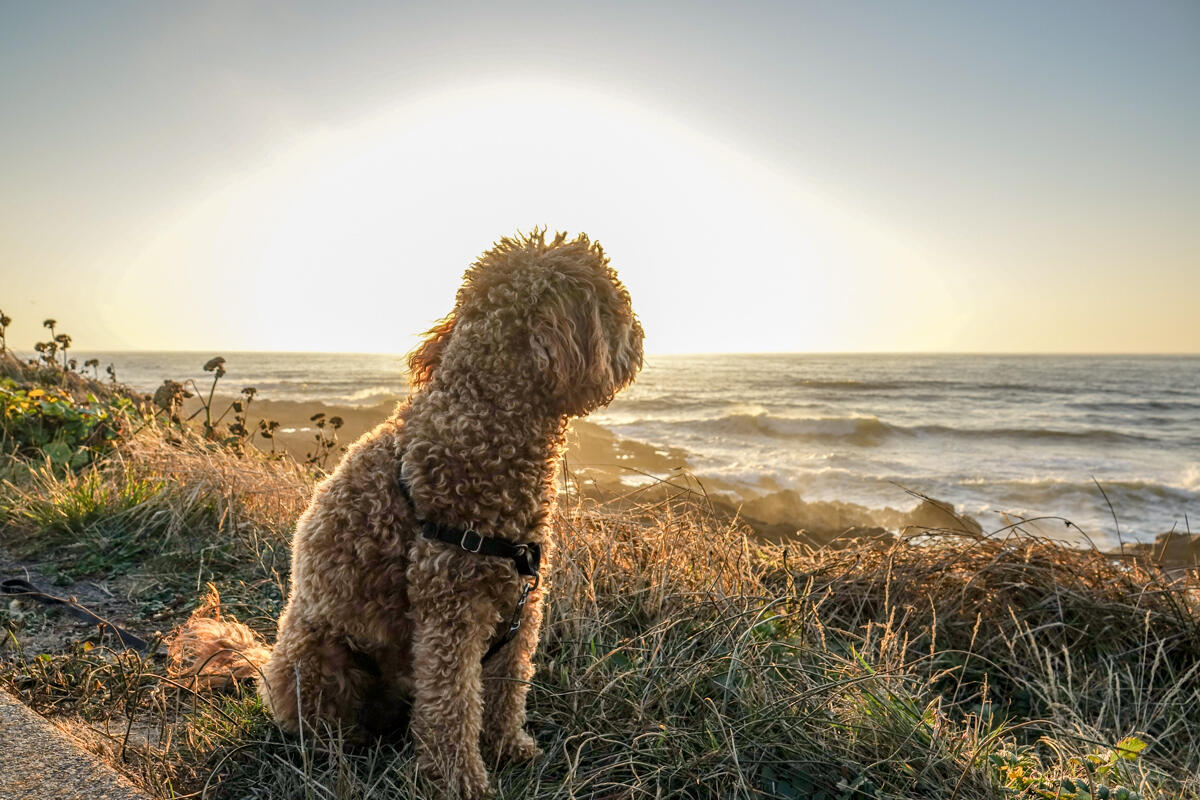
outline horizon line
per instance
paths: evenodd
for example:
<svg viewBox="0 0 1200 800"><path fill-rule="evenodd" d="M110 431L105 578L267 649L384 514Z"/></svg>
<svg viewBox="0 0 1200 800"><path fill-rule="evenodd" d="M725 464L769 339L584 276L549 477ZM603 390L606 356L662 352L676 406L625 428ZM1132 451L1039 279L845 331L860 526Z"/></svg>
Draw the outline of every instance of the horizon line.
<svg viewBox="0 0 1200 800"><path fill-rule="evenodd" d="M645 354L645 358L672 357L716 357L809 356L998 356L1017 357L1050 356L1107 357L1126 356L1165 357L1200 357L1200 350L1180 351L1069 351L935 350L890 351L886 350L791 350L783 351L651 352ZM377 351L297 350L277 349L269 350L216 348L194 349L105 349L71 348L80 355L101 354L124 355L167 354L206 354L213 357L226 353L238 355L276 355L371 356L406 358L410 351ZM14 354L31 355L37 351L8 347L7 351Z"/></svg>

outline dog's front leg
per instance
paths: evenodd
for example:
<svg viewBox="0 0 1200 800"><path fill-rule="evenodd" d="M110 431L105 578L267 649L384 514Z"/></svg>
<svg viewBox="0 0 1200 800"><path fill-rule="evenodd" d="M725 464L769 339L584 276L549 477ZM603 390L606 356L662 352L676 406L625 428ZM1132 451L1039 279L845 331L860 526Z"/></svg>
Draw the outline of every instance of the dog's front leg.
<svg viewBox="0 0 1200 800"><path fill-rule="evenodd" d="M532 660L537 648L544 607L544 591L540 587L530 593L516 636L490 659L484 667L484 701L483 745L490 761L524 762L536 757L542 753L536 742L524 729L526 718L526 698L534 672Z"/></svg>
<svg viewBox="0 0 1200 800"><path fill-rule="evenodd" d="M445 576L430 576L431 580L414 585L410 574L411 613L414 626L412 673L414 691L411 726L420 768L440 780L451 793L467 800L485 797L489 792L488 776L480 751L480 735L482 716L481 661L490 629L481 624L481 610L461 592L439 590Z"/></svg>

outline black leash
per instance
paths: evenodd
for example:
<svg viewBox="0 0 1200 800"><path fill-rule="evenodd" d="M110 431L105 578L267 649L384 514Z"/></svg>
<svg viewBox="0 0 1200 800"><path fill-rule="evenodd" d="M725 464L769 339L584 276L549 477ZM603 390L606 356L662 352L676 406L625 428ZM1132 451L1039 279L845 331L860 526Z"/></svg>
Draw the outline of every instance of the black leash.
<svg viewBox="0 0 1200 800"><path fill-rule="evenodd" d="M48 606L61 607L76 618L98 626L102 629L106 628L114 634L124 648L146 653L151 649L148 642L103 618L78 603L46 593L24 579L8 579L0 583L0 593L10 596L27 598Z"/></svg>
<svg viewBox="0 0 1200 800"><path fill-rule="evenodd" d="M492 643L482 659L484 663L514 638L521 626L523 610L527 602L528 596L540 583L540 544L536 542L514 544L502 539L484 536L471 528L462 529L423 519L417 512L408 483L398 475L398 485L421 527L424 537L457 547L472 554L505 558L512 562L519 576L525 579L507 631Z"/></svg>

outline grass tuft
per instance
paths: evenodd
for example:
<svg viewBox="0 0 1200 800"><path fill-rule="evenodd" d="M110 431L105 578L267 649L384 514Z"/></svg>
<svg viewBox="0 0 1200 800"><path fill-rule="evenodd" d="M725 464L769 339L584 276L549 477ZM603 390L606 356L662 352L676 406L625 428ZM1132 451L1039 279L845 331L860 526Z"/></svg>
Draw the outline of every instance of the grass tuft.
<svg viewBox="0 0 1200 800"><path fill-rule="evenodd" d="M763 545L745 528L713 511L701 495L683 491L643 502L602 503L571 493L553 520L557 551L550 602L529 705L529 729L546 752L534 763L494 771L500 798L600 797L957 798L1200 798L1200 645L1194 573L1171 574L1147 562L1074 549L1015 530L994 538L933 531L905 540L848 541L837 550ZM209 580L219 585L229 610L271 635L288 574L288 537L314 481L295 465L185 443L169 445L150 427L78 476L46 470L14 471L0 487L0 515L11 551L52 563L66 576L86 575L140 599L127 626L136 630L181 622ZM278 732L249 685L200 693L167 679L160 660L114 653L89 638L39 653L25 648L22 613L0 612L10 631L0 681L40 711L86 732L94 748L156 797L422 798L436 796L415 771L411 748L404 739L354 747L336 729L300 740Z"/></svg>

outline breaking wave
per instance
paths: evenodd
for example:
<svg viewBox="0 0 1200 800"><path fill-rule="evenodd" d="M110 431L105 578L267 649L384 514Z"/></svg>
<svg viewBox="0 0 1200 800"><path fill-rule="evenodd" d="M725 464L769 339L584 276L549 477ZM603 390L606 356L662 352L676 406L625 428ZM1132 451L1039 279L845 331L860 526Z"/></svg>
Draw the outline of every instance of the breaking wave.
<svg viewBox="0 0 1200 800"><path fill-rule="evenodd" d="M1061 429L1000 427L990 428L967 428L933 424L927 425L905 426L883 421L873 416L825 417L798 417L780 416L764 413L732 413L712 418L697 418L672 421L695 431L722 437L730 437L803 440L818 442L838 442L860 446L876 446L895 438L937 437L1004 440L1033 442L1058 440L1072 442L1110 444L1154 441L1150 436L1101 428L1075 430ZM638 426L661 424L662 420L642 419L630 424Z"/></svg>

